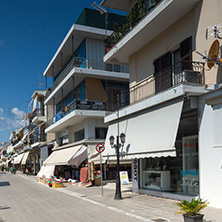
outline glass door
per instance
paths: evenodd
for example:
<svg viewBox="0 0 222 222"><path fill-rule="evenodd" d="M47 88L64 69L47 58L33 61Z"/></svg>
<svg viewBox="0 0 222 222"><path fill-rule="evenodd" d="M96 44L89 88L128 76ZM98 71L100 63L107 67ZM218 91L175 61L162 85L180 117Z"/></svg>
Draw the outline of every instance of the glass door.
<svg viewBox="0 0 222 222"><path fill-rule="evenodd" d="M183 145L183 150L182 157L183 161L182 166L183 164L183 170L181 170L182 179L183 193L195 195L199 193L199 168L198 141L198 136L194 135L196 136L193 136L183 137L182 141Z"/></svg>

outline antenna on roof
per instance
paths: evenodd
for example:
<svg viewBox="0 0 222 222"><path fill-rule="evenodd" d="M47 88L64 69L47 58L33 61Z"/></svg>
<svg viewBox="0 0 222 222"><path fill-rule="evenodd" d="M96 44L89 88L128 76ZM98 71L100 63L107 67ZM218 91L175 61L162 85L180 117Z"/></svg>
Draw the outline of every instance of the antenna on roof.
<svg viewBox="0 0 222 222"><path fill-rule="evenodd" d="M37 87L38 85L41 91L42 89L42 78L41 73L37 73L39 74L35 74L39 76L39 83L36 83Z"/></svg>
<svg viewBox="0 0 222 222"><path fill-rule="evenodd" d="M218 24L220 25L216 25L207 27L206 32L206 39L213 37L220 39L222 39L222 24Z"/></svg>
<svg viewBox="0 0 222 222"><path fill-rule="evenodd" d="M107 10L99 5L94 1L95 2L91 3L92 6L102 14L105 14L105 38L107 36L107 32L108 20L108 10Z"/></svg>

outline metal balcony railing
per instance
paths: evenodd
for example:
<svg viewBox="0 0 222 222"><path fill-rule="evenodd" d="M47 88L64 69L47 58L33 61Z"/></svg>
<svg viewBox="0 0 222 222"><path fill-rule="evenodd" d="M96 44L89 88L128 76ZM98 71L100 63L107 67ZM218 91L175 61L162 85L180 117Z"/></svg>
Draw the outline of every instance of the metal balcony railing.
<svg viewBox="0 0 222 222"><path fill-rule="evenodd" d="M39 135L35 135L34 138L34 143L37 142L45 142L47 138L47 134L37 134Z"/></svg>
<svg viewBox="0 0 222 222"><path fill-rule="evenodd" d="M75 100L75 101L66 106L62 111L60 111L50 119L47 122L47 127L48 127L55 123L67 115L75 110L85 110L104 111L109 111L113 110L118 107L114 104L110 102L98 101L87 101ZM124 102L128 104L128 102L126 101Z"/></svg>
<svg viewBox="0 0 222 222"><path fill-rule="evenodd" d="M153 1L147 0L139 0L135 5L131 10L131 11L126 14L126 19L127 21L123 24L119 25L119 27L116 23L114 27L114 32L104 40L104 44L107 52L115 45L128 33L148 14L162 2L162 0L151 0Z"/></svg>
<svg viewBox="0 0 222 222"><path fill-rule="evenodd" d="M204 85L205 83L203 63L195 62L187 62L183 61L178 63L148 77L137 84L131 87L124 93L114 98L112 103L109 104L111 112L116 110L120 109L130 104L131 105L147 98L172 87L182 83L193 85ZM126 101L129 97L129 104L124 103L121 101Z"/></svg>
<svg viewBox="0 0 222 222"><path fill-rule="evenodd" d="M69 73L72 69L76 67L81 68L90 69L94 69L107 71L114 72L128 73L129 71L129 70L128 66L120 65L109 64L103 63L103 61L98 60L94 60L83 58L75 57L70 60L68 60L68 62L58 74L57 74L51 87L47 89L46 97L48 97L50 94Z"/></svg>
<svg viewBox="0 0 222 222"><path fill-rule="evenodd" d="M35 134L34 136L30 137L29 141L31 145L32 144L33 144L37 142L45 142L47 138L47 134Z"/></svg>
<svg viewBox="0 0 222 222"><path fill-rule="evenodd" d="M37 116L44 116L44 109L38 109L40 108L36 109L32 112L33 118Z"/></svg>

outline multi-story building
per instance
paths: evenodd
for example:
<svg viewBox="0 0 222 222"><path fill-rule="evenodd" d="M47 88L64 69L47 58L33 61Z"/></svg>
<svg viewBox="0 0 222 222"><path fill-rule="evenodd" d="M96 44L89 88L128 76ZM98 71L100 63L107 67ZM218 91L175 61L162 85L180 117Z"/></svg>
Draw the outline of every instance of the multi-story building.
<svg viewBox="0 0 222 222"><path fill-rule="evenodd" d="M221 121L222 117L221 100L222 91L221 87L222 79L221 67L215 62L221 57L212 55L207 58L208 66L214 66L209 71L202 56L195 51L205 54L219 33L213 32L213 38L210 38L208 27L222 23L222 16L221 12L222 4L221 0L188 0L184 1L176 0L139 0L127 1L103 0L101 5L107 7L128 11L128 22L123 26L124 32L119 33L122 39L115 42L116 33L112 34L110 38L113 43L113 47L104 57L105 63L122 64L129 65L130 79L130 86L129 91L130 105L121 108L118 112L105 117L105 123L109 123L105 145L106 149L103 157L108 158L116 158L115 152L110 146L109 137L117 135L118 124L120 133L126 133L126 142L120 153L120 159L132 159L132 187L134 192L143 193L177 199L187 199L197 196L208 199L212 206L222 207L221 170L222 141L221 136ZM218 42L212 46L218 53ZM206 40L206 29L209 33ZM212 63L208 61L213 58Z"/></svg>
<svg viewBox="0 0 222 222"><path fill-rule="evenodd" d="M115 97L118 93L124 95L124 91L128 89L128 83L129 75L127 66L107 64L103 63L103 57L105 52L104 41L106 34L111 35L115 22L121 23L126 19L122 16L110 13L108 17L108 23L107 30L105 30L105 15L101 15L98 11L90 9L84 9L74 25L70 29L44 72L44 76L53 78L53 82L52 87L48 88L45 101L47 121L46 133L55 133L56 137L53 152L45 162L44 165L52 165L52 172L56 166L60 166L66 173L66 177L71 177L71 169L68 165L77 165L87 158L91 160L98 161L95 148L98 143L104 142L108 125L104 123L105 112L116 110L118 104ZM80 153L83 154L78 164L73 164L74 160L70 162L70 160L74 155L77 160ZM120 103L123 104L128 104L128 98L122 97Z"/></svg>
<svg viewBox="0 0 222 222"><path fill-rule="evenodd" d="M44 103L46 95L46 91L44 90L35 90L32 96L32 114L33 120L32 118L32 123L35 124L35 127L29 134L31 142L31 149L30 156L32 160L33 166L33 173L36 174L39 172L40 168L43 164L43 161L51 154L52 144L51 140L52 141L55 139L54 134L48 134L48 136L45 132L46 124L45 107Z"/></svg>
<svg viewBox="0 0 222 222"><path fill-rule="evenodd" d="M44 132L46 123L45 111L44 102L46 91L40 90L35 90L32 96L32 98L28 108L29 112L23 115L23 119L20 124L20 128L12 132L10 139L13 147L10 147L14 154L11 159L12 159L11 164L18 170L25 171L27 168L33 175L37 174L41 167L42 163L48 156L51 152L51 146L50 142L54 139L53 134L48 134L48 135Z"/></svg>

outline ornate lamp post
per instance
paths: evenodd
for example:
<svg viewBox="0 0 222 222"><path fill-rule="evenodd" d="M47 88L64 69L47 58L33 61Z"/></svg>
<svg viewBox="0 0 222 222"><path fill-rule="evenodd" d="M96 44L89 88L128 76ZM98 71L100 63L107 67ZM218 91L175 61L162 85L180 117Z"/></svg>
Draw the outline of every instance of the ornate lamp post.
<svg viewBox="0 0 222 222"><path fill-rule="evenodd" d="M110 139L110 143L111 147L116 149L117 159L117 173L116 184L116 188L115 199L122 199L121 192L120 178L119 171L119 150L123 145L124 147L125 139L126 135L123 133L121 133L120 137L118 134L116 137L116 144L114 144L115 139L113 135L111 135L109 139ZM121 143L119 143L119 136L120 138Z"/></svg>

